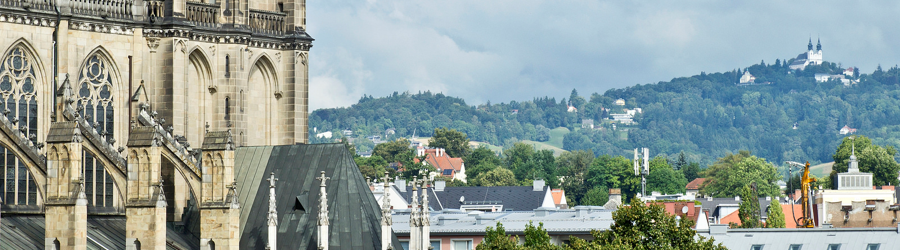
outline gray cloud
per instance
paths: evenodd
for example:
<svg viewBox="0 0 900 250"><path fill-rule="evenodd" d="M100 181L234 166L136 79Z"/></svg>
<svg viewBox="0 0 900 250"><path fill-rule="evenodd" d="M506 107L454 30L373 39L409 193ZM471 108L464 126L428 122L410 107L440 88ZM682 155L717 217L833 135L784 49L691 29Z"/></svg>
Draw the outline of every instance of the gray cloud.
<svg viewBox="0 0 900 250"><path fill-rule="evenodd" d="M330 1L307 2L309 32L317 39L310 55L311 109L346 106L356 102L363 94L382 96L395 92L429 90L462 97L474 104L490 101L528 100L536 96L566 97L574 87L583 95L610 89L668 80L675 77L730 70L764 61L771 64L777 59L789 59L804 51L809 38L822 38L825 60L860 67L863 72L871 72L879 64L890 66L897 64L900 51L894 45L900 36L895 30L900 21L892 16L900 10L895 2L860 3L809 1L556 1L469 0L447 1L372 0Z"/></svg>

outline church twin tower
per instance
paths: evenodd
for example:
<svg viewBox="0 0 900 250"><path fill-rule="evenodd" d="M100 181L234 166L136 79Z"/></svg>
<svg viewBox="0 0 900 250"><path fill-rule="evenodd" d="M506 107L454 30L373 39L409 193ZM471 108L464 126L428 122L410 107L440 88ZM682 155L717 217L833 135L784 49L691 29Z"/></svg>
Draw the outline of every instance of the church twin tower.
<svg viewBox="0 0 900 250"><path fill-rule="evenodd" d="M80 0L41 1L0 1L0 89L0 207L5 217L10 214L44 214L45 249L87 249L89 217L126 217L126 249L166 249L167 225L198 224L201 249L237 249L240 238L240 206L234 181L235 146L303 144L308 141L308 53L313 40L305 31L305 0L237 0L233 1L141 0L88 1Z"/></svg>

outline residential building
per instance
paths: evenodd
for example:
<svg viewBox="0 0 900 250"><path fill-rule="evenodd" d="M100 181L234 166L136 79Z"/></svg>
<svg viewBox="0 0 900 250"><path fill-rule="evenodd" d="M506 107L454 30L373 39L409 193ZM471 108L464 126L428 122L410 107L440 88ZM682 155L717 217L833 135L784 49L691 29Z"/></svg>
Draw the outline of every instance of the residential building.
<svg viewBox="0 0 900 250"><path fill-rule="evenodd" d="M843 71L843 74L848 77L854 77L856 69L855 67L849 67Z"/></svg>
<svg viewBox="0 0 900 250"><path fill-rule="evenodd" d="M553 199L555 207L561 209L568 209L568 205L565 194L564 190L560 189L551 189L551 195Z"/></svg>
<svg viewBox="0 0 900 250"><path fill-rule="evenodd" d="M820 65L823 63L823 59L821 42L819 40L814 51L811 39L810 39L808 46L808 51L800 54L794 59L789 66L790 69L795 70L803 70L806 66L811 65Z"/></svg>
<svg viewBox="0 0 900 250"><path fill-rule="evenodd" d="M438 171L433 175L447 178L459 180L463 182L467 182L464 162L462 158L454 157L450 157L443 148L429 148L419 147L417 150L417 156L425 156L425 164L435 167ZM419 159L415 159L415 163L419 163Z"/></svg>
<svg viewBox="0 0 900 250"><path fill-rule="evenodd" d="M868 228L796 228L792 229L772 228L755 228L751 229L735 228L729 228L725 225L711 225L709 230L697 230L699 235L708 238L712 238L716 243L720 243L729 249L771 250L769 249L803 250L815 249L832 250L860 249L871 250L900 249L900 228L894 227Z"/></svg>
<svg viewBox="0 0 900 250"><path fill-rule="evenodd" d="M618 122L624 124L633 124L633 115L627 114L610 114L615 122Z"/></svg>
<svg viewBox="0 0 900 250"><path fill-rule="evenodd" d="M839 132L841 135L852 134L856 133L857 129L849 127L850 126L846 125L840 129Z"/></svg>
<svg viewBox="0 0 900 250"><path fill-rule="evenodd" d="M686 195L691 195L699 197L699 190L701 185L705 182L706 178L697 178L689 182L686 186Z"/></svg>
<svg viewBox="0 0 900 250"><path fill-rule="evenodd" d="M332 138L333 132L329 131L325 131L327 132L317 133L316 136L317 138L321 138L330 139Z"/></svg>
<svg viewBox="0 0 900 250"><path fill-rule="evenodd" d="M621 99L618 99L615 101L615 105L622 106L626 105L625 104L625 100L620 98Z"/></svg>
<svg viewBox="0 0 900 250"><path fill-rule="evenodd" d="M445 182L435 181L433 186L425 189L433 200L429 204L432 210L457 209L465 212L478 211L486 212L507 211L530 211L541 207L548 208L556 208L551 189L545 185L543 180L535 180L532 186L497 186L489 187L485 186L471 187L446 187ZM407 203L411 203L411 193L409 188L403 188L397 185L406 185L405 183L395 182L398 193Z"/></svg>
<svg viewBox="0 0 900 250"><path fill-rule="evenodd" d="M592 119L582 119L582 121L581 128L586 129L594 129L594 120Z"/></svg>
<svg viewBox="0 0 900 250"><path fill-rule="evenodd" d="M587 240L592 240L591 230L608 230L613 222L611 213L614 211L595 206L577 206L573 209L560 210L553 208L540 208L532 210L520 211L481 212L477 211L464 212L460 210L448 209L430 212L430 235L431 245L437 250L473 249L483 241L487 227L495 227L498 222L502 223L508 235L518 235L520 244L524 244L524 229L529 222L538 225L542 223L550 237L550 243L556 245L567 244L570 236L578 237ZM410 215L409 211L395 210L393 217L393 229L400 240L402 246L409 244L410 226L408 222Z"/></svg>
<svg viewBox="0 0 900 250"><path fill-rule="evenodd" d="M708 214L709 224L727 224L730 222L735 222L740 225L740 220L738 216L738 211L741 201L741 197L727 198L715 198L709 197L704 199L697 199L701 204L703 211ZM766 210L771 203L780 203L780 198L766 197L760 197L758 200L760 208L760 218L764 220L766 217Z"/></svg>

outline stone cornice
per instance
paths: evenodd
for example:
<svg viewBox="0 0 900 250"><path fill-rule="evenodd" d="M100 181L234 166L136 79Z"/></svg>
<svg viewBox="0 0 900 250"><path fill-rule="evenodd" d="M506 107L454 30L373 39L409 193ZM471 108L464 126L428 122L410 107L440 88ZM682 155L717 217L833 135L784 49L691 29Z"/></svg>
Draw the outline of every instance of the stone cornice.
<svg viewBox="0 0 900 250"><path fill-rule="evenodd" d="M228 24L217 27L200 27L178 20L167 20L163 24L138 21L115 19L108 19L76 15L58 16L54 13L34 10L30 11L26 10L0 6L0 22L47 27L56 27L58 18L69 21L69 29L82 31L121 35L133 35L136 28L143 28L143 36L163 38L171 37L184 38L194 41L224 44L241 44L257 48L284 50L294 50L309 51L314 40L304 30L299 27L280 35L257 33L251 32L249 28L241 26L232 27Z"/></svg>

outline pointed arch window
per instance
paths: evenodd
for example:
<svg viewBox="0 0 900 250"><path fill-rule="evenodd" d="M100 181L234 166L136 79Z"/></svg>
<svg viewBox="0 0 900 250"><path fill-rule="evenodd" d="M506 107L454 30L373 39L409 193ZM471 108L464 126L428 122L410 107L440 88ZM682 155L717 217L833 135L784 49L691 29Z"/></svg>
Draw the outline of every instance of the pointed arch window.
<svg viewBox="0 0 900 250"><path fill-rule="evenodd" d="M109 69L107 61L102 59L99 55L92 55L81 69L78 86L76 84L77 92L77 109L80 115L86 119L93 126L97 127L98 132L109 137L114 136L114 107L113 103L114 97L112 81L112 75Z"/></svg>
<svg viewBox="0 0 900 250"><path fill-rule="evenodd" d="M83 167L83 174L85 185L85 194L88 201L88 205L100 207L113 207L114 203L113 199L114 191L112 176L107 172L101 162L96 159L91 153L85 150L83 153L83 159L82 163Z"/></svg>
<svg viewBox="0 0 900 250"><path fill-rule="evenodd" d="M32 58L28 55L22 47L16 47L11 50L0 63L0 96L2 96L2 111L8 111L7 118L11 121L18 121L16 124L23 130L33 143L37 143L37 123L38 119L37 110L37 93L36 89L37 79Z"/></svg>
<svg viewBox="0 0 900 250"><path fill-rule="evenodd" d="M76 109L80 115L97 130L99 134L104 135L109 138L114 136L114 83L114 79L110 61L98 54L95 54L89 57L79 73L78 84L74 86L76 90ZM82 162L85 191L89 206L100 207L115 207L114 195L118 192L114 190L112 178L101 161L89 152L84 150Z"/></svg>
<svg viewBox="0 0 900 250"><path fill-rule="evenodd" d="M34 60L23 46L15 46L0 62L0 111L8 111L7 118L19 127L33 143L37 143L37 132L38 114L37 99L38 91L36 91L39 80L36 73ZM4 147L0 147L0 170L3 180L0 184L0 197L5 205L37 205L38 197L37 187L32 175L28 170L25 164L10 150Z"/></svg>

